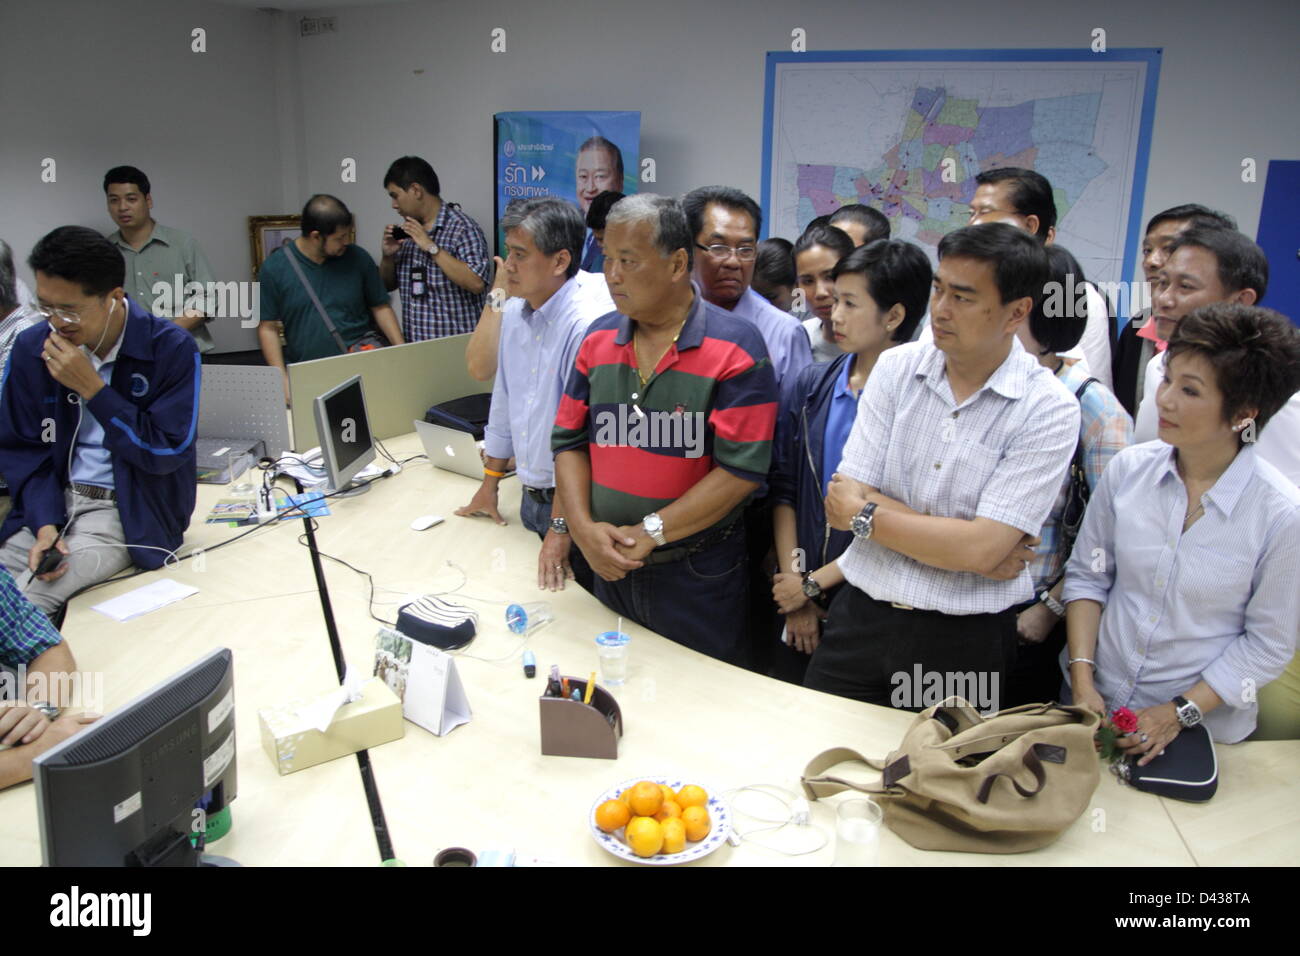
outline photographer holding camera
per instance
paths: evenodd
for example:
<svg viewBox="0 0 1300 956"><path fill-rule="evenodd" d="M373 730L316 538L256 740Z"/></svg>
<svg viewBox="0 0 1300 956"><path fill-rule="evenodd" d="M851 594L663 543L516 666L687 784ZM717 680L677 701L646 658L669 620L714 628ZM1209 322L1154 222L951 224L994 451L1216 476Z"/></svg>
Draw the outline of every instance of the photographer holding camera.
<svg viewBox="0 0 1300 956"><path fill-rule="evenodd" d="M473 331L483 307L492 263L482 229L454 203L444 201L439 194L439 179L429 163L421 158L408 156L395 160L386 173L384 183L395 210L405 219L402 224L384 227L380 271L386 288L400 291L402 334L408 343Z"/></svg>

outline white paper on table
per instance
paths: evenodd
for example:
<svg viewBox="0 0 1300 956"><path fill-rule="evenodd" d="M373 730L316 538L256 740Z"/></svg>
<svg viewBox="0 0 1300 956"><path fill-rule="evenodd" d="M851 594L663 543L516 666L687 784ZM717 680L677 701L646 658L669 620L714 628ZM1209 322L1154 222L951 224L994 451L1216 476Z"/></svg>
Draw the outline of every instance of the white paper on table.
<svg viewBox="0 0 1300 956"><path fill-rule="evenodd" d="M182 584L170 579L161 579L94 606L91 608L122 623L198 593L199 588Z"/></svg>

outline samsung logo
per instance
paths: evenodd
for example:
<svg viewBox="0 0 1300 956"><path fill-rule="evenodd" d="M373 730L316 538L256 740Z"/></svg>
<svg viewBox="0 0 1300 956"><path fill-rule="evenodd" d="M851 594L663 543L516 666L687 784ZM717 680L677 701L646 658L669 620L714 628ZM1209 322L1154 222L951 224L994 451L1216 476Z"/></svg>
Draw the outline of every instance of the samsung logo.
<svg viewBox="0 0 1300 956"><path fill-rule="evenodd" d="M197 734L198 728L196 724L191 724L183 731L160 746L149 754L142 758L142 766L148 767L177 748L182 744Z"/></svg>

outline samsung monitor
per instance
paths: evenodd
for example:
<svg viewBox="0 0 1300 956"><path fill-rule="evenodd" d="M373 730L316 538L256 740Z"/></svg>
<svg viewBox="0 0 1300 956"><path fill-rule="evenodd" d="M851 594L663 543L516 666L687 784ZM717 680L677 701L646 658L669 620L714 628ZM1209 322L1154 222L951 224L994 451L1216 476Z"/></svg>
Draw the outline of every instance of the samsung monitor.
<svg viewBox="0 0 1300 956"><path fill-rule="evenodd" d="M374 460L375 452L362 384L362 377L358 374L314 399L315 419L328 478L326 494L353 493L368 489L368 482L357 484L352 481L358 473Z"/></svg>
<svg viewBox="0 0 1300 956"><path fill-rule="evenodd" d="M220 858L207 858L191 841L205 815L223 811L235 797L237 785L232 652L220 647L163 683L77 733L32 761L43 859L45 866L215 866Z"/></svg>

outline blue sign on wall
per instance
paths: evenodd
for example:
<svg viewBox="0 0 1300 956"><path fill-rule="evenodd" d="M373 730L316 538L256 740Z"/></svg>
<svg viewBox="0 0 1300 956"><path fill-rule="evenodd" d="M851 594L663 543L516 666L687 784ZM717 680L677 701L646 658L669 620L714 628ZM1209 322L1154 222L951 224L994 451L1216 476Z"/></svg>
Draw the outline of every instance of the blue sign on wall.
<svg viewBox="0 0 1300 956"><path fill-rule="evenodd" d="M581 112L573 111L495 113L495 218L498 225L507 204L513 199L553 196L576 203L585 216L591 200L602 191L611 190L629 194L636 191L639 167L640 111ZM497 225L497 252L504 251L504 239Z"/></svg>

